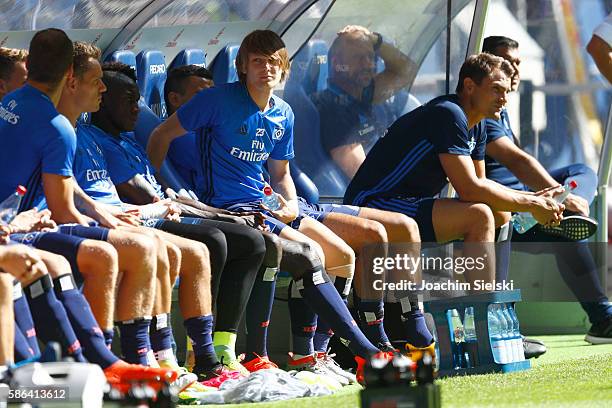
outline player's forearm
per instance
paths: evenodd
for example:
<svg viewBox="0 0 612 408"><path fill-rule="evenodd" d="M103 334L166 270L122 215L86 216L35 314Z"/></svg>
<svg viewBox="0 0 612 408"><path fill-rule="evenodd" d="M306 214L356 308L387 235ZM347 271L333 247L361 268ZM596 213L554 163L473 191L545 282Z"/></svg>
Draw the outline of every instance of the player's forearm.
<svg viewBox="0 0 612 408"><path fill-rule="evenodd" d="M297 194L295 186L290 174L286 174L281 178L277 181L272 183L273 190L277 193L281 195L287 200L297 200Z"/></svg>
<svg viewBox="0 0 612 408"><path fill-rule="evenodd" d="M534 204L533 194L525 194L522 192L509 189L489 179L480 179L472 186L459 193L461 200L469 202L480 202L488 205L492 210L497 211L530 212Z"/></svg>
<svg viewBox="0 0 612 408"><path fill-rule="evenodd" d="M152 185L147 182L142 175L139 174L126 182L116 185L116 187L122 201L138 205L145 205L154 202L157 197L156 192Z"/></svg>
<svg viewBox="0 0 612 408"><path fill-rule="evenodd" d="M526 154L521 159L508 164L509 170L524 184L533 190L538 191L546 188L555 186L559 184L534 157Z"/></svg>
<svg viewBox="0 0 612 408"><path fill-rule="evenodd" d="M147 155L151 163L155 168L159 173L159 171L168 151L170 143L170 139L160 128L156 128L152 133L149 139L147 147Z"/></svg>
<svg viewBox="0 0 612 408"><path fill-rule="evenodd" d="M385 71L394 74L400 84L398 84L398 87L405 86L412 82L413 78L416 76L417 70L416 64L406 55L404 54L397 48L383 39L378 53L385 63Z"/></svg>

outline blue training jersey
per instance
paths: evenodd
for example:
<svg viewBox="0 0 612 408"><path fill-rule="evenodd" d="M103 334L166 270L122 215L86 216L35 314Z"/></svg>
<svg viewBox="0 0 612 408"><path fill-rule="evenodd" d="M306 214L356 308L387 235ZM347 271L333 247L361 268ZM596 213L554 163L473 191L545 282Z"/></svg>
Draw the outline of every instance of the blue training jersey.
<svg viewBox="0 0 612 408"><path fill-rule="evenodd" d="M201 201L217 207L226 207L233 204L261 200L264 186L263 175L263 166L267 159L288 160L294 158L293 141L294 115L289 105L277 96L271 96L269 107L265 112L261 112L248 93L246 86L239 82L235 82L206 89L201 91L177 111L178 119L185 130L194 132L201 159L203 185L197 189Z"/></svg>
<svg viewBox="0 0 612 408"><path fill-rule="evenodd" d="M447 154L470 156L474 160L484 160L486 143L486 133L483 121L468 130L467 118L459 103L456 95L447 95L439 97L401 117L388 129L386 135L378 141L368 155L348 187L344 199L345 204L364 205L373 198L400 197L435 197L447 183L447 177L437 155Z"/></svg>
<svg viewBox="0 0 612 408"><path fill-rule="evenodd" d="M495 181L509 188L517 190L526 190L526 188L509 169L489 156L485 157L487 179L488 178ZM506 109L504 108L501 113L500 120L488 119L484 121L486 127L487 137L487 144L495 140L505 137L509 138L514 143L516 143L514 134L510 125L509 117Z"/></svg>
<svg viewBox="0 0 612 408"><path fill-rule="evenodd" d="M121 206L122 204L114 184L110 176L106 159L102 149L96 141L96 135L105 133L100 129L92 125L79 123L76 128L77 142L77 149L73 167L74 175L79 185L86 193L96 201L115 206Z"/></svg>
<svg viewBox="0 0 612 408"><path fill-rule="evenodd" d="M18 185L24 185L28 190L21 203L20 211L29 209L41 203L45 197L41 181L42 173L71 177L76 144L75 131L67 118L59 114L49 97L29 84L21 88L5 96L0 104L0 175L0 201L12 194Z"/></svg>
<svg viewBox="0 0 612 408"><path fill-rule="evenodd" d="M138 143L133 132L127 132L120 134L118 139L100 129L94 136L99 144L102 148L108 167L110 177L115 185L117 185L127 182L138 174L142 175L147 182L153 187L157 196L161 199L165 198L162 187L157 181L154 175L155 171L148 158L145 151Z"/></svg>

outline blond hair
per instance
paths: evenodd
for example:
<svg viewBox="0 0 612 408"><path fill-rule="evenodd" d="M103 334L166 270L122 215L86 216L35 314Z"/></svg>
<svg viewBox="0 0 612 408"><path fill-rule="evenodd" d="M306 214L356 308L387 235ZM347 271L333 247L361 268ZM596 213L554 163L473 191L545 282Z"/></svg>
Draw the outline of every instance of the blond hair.
<svg viewBox="0 0 612 408"><path fill-rule="evenodd" d="M14 68L15 63L19 62L23 62L27 59L28 51L24 49L19 49L3 47L0 47L0 79L8 80L12 73Z"/></svg>
<svg viewBox="0 0 612 408"><path fill-rule="evenodd" d="M73 44L73 64L74 76L81 78L86 71L88 66L88 62L90 58L97 60L101 57L101 50L96 46L90 43L79 41L75 41Z"/></svg>

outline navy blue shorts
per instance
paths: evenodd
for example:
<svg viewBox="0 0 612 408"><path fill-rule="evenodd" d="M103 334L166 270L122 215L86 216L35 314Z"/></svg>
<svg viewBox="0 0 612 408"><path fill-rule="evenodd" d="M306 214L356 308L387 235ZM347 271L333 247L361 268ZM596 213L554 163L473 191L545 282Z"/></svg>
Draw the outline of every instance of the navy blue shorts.
<svg viewBox="0 0 612 408"><path fill-rule="evenodd" d="M260 212L266 215L265 223L269 227L271 232L277 235L279 235L284 228L288 226L294 229L298 230L302 219L309 215L303 214L301 210L297 218L290 223L286 224L274 218L271 214L260 207L260 201L253 201L255 202L239 203L226 207L227 210L237 212Z"/></svg>
<svg viewBox="0 0 612 408"><path fill-rule="evenodd" d="M423 242L437 243L432 218L433 206L436 199L429 197L401 197L396 198L375 198L368 201L365 205L366 207L395 212L406 215L414 219L418 225L422 243Z"/></svg>
<svg viewBox="0 0 612 408"><path fill-rule="evenodd" d="M82 242L86 240L84 237L72 236L59 232L32 232L23 234L11 234L10 238L12 242L24 244L42 250L54 253L62 256L67 259L71 266L72 272L76 282L80 283L84 282L82 276L78 268L77 259L78 250Z"/></svg>
<svg viewBox="0 0 612 408"><path fill-rule="evenodd" d="M63 224L59 226L59 232L69 235L94 240L107 241L108 237L109 229L103 227L95 226L85 226L78 224Z"/></svg>
<svg viewBox="0 0 612 408"><path fill-rule="evenodd" d="M298 198L298 203L300 214L304 214L309 216L320 222L323 222L328 213L339 213L354 216L358 216L360 209L358 206L335 204L315 204L309 203L301 197Z"/></svg>

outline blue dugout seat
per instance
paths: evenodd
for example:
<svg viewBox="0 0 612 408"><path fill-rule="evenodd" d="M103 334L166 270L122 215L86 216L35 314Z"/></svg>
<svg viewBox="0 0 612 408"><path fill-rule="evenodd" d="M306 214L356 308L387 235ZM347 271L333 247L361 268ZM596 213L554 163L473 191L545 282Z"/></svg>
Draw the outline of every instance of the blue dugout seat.
<svg viewBox="0 0 612 408"><path fill-rule="evenodd" d="M142 50L136 57L137 75L140 92L144 101L158 117L165 118L167 114L163 93L164 86L166 78L166 71L165 56L161 51L155 50Z"/></svg>
<svg viewBox="0 0 612 408"><path fill-rule="evenodd" d="M236 68L235 61L239 48L239 44L227 44L217 55L212 64L212 69L213 79L216 84L223 84L238 81L238 76Z"/></svg>
<svg viewBox="0 0 612 408"><path fill-rule="evenodd" d="M186 65L195 65L203 67L206 67L206 53L202 49L191 48L185 49L179 52L168 66L168 70L178 67Z"/></svg>
<svg viewBox="0 0 612 408"><path fill-rule="evenodd" d="M106 62L113 61L117 62L121 62L131 67L135 72L137 74L136 58L135 54L131 51L127 50L117 50L107 56L105 60Z"/></svg>

